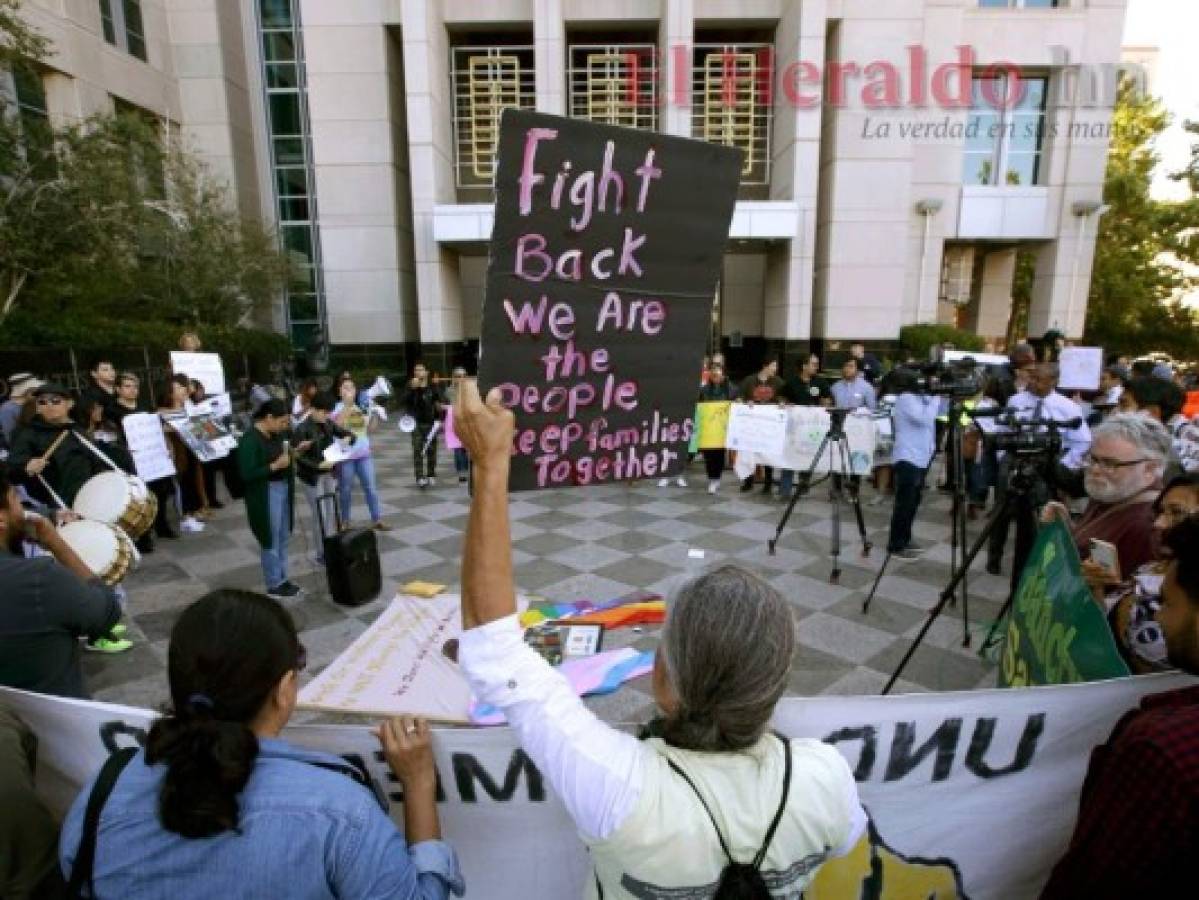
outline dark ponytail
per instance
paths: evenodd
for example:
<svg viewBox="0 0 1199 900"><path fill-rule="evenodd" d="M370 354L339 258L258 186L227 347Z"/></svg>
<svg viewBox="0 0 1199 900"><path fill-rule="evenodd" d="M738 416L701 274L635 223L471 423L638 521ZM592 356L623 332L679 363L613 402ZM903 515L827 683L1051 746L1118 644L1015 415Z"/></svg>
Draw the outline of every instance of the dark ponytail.
<svg viewBox="0 0 1199 900"><path fill-rule="evenodd" d="M189 838L209 837L238 827L239 807L238 798L250 778L260 747L250 726L283 676L301 665L302 653L290 615L276 601L252 592L226 589L211 592L186 609L172 629L168 666L173 709L152 725L146 745L146 762L168 766L159 797L159 814L163 828Z"/></svg>

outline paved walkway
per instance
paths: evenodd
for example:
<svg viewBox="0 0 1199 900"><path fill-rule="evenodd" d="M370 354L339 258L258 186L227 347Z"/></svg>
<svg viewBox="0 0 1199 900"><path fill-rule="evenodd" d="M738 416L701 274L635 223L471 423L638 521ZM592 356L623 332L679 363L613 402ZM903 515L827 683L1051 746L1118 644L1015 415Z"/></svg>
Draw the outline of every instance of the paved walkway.
<svg viewBox="0 0 1199 900"><path fill-rule="evenodd" d="M850 508L844 510L842 572L839 584L829 584L830 505L823 485L798 505L773 557L766 548L784 508L776 498L740 493L730 471L719 495L708 495L700 459L695 461L687 488L658 488L655 481L518 494L511 503L514 570L520 590L556 601L613 598L636 588L667 592L683 576L729 560L761 573L791 601L799 638L788 691L794 694L877 694L901 658L950 575L949 498L928 490L914 534L934 547L919 561L890 564L868 615L860 608L884 554L880 548L863 560ZM372 440L384 514L395 530L378 536L384 577L383 598L357 609L343 609L329 600L323 571L313 564L314 531L302 498L291 545L291 575L307 592L288 604L308 650L310 678L337 656L381 612L397 584L417 578L456 586L469 497L453 475L451 456L441 448L438 485L423 492L414 487L408 442L391 427ZM166 662L169 632L180 610L210 589L220 587L262 588L257 549L240 502L231 502L215 516L204 533L160 543L128 581L131 652L113 657L85 654L85 673L96 699L158 708L167 700ZM937 621L895 691L960 690L994 685L995 669L963 646L960 612L951 608ZM970 618L976 648L1005 595L1007 579L984 575L979 559L970 582ZM648 677L610 696L590 701L599 714L612 721L644 721L652 710ZM870 505L874 492L866 487L863 508L870 539L884 549L891 504ZM622 629L606 637L606 646L654 647L656 631ZM355 513L365 516L363 497L355 495Z"/></svg>

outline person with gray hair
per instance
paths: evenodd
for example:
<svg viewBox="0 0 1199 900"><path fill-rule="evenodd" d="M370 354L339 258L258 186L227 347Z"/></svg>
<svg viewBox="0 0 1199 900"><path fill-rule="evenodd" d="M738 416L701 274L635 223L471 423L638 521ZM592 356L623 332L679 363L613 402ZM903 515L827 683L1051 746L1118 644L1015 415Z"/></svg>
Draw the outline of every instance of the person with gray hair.
<svg viewBox="0 0 1199 900"><path fill-rule="evenodd" d="M1090 501L1084 514L1071 528L1081 559L1090 558L1093 540L1105 542L1116 546L1119 570L1112 575L1116 582L1155 558L1153 534L1154 505L1172 449L1172 438L1160 422L1135 413L1116 413L1095 428L1090 451L1084 457L1084 485ZM1070 522L1069 513L1061 503L1048 503L1042 513L1043 523L1057 519Z"/></svg>
<svg viewBox="0 0 1199 900"><path fill-rule="evenodd" d="M643 741L601 722L580 700L563 677L524 643L516 612L507 493L514 420L494 390L484 404L473 380L459 387L454 408L455 428L474 461L474 492L465 538L462 572L462 632L457 657L479 701L502 709L520 744L566 806L590 852L595 874L586 886L587 897L708 896L748 870L767 880L774 895L799 896L824 860L850 852L865 832L867 822L849 766L834 748L814 739L787 740L767 731L775 706L786 688L795 645L794 623L788 602L769 585L739 567L725 566L688 582L673 595L654 667L653 690L662 714Z"/></svg>

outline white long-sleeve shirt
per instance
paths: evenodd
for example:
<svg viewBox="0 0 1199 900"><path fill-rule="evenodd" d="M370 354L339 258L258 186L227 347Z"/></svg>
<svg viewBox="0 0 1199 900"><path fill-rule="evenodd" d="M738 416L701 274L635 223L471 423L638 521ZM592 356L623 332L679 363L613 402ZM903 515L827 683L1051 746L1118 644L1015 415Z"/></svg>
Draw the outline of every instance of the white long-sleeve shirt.
<svg viewBox="0 0 1199 900"><path fill-rule="evenodd" d="M635 815L642 801L648 779L656 778L661 756L651 745L602 722L579 699L564 678L524 642L516 614L463 632L459 642L459 662L478 700L503 710L520 744L563 802L587 844L595 844L612 838ZM816 760L811 769L835 774L811 775L812 781L822 778L830 791L840 798L837 818L847 826L830 856L842 855L854 847L867 825L848 766L832 748L815 741L793 741L797 771L804 771L805 760ZM760 789L777 798L776 785ZM794 778L791 796L797 795Z"/></svg>
<svg viewBox="0 0 1199 900"><path fill-rule="evenodd" d="M1042 398L1026 390L1011 396L1006 409L1013 411L1018 419L1025 421L1066 421L1077 419L1083 420L1077 428L1061 429L1063 447L1060 462L1069 469L1077 470L1083 466L1083 458L1090 448L1092 438L1081 409L1071 400L1055 391Z"/></svg>

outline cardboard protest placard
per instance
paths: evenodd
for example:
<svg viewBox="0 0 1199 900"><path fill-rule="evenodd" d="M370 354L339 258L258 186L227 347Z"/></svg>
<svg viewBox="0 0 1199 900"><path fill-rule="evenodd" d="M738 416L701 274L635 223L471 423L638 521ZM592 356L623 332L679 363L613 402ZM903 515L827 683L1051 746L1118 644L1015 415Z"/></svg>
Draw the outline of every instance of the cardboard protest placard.
<svg viewBox="0 0 1199 900"><path fill-rule="evenodd" d="M1082 577L1078 553L1068 529L1062 522L1055 522L1042 528L1024 569L1013 603L998 681L1000 687L1060 684L1124 677L1130 674L1116 647L1109 625Z"/></svg>
<svg viewBox="0 0 1199 900"><path fill-rule="evenodd" d="M226 393L225 377L221 360L218 354L214 353L172 351L170 355L172 371L176 374L182 374L201 383L207 396Z"/></svg>
<svg viewBox="0 0 1199 900"><path fill-rule="evenodd" d="M176 470L163 431L162 422L157 414L150 413L139 413L124 416L122 425L130 453L133 459L137 475L147 482L175 475Z"/></svg>
<svg viewBox="0 0 1199 900"><path fill-rule="evenodd" d="M1099 389L1099 383L1103 368L1103 348L1066 347L1062 349L1059 358L1059 389L1070 390L1095 391Z"/></svg>
<svg viewBox="0 0 1199 900"><path fill-rule="evenodd" d="M619 128L507 108L501 123L495 218L483 312L479 381L483 391L497 387L517 421L510 485L513 491L678 474L694 429L695 395L718 276L738 189L741 153L735 149L646 131Z"/></svg>
<svg viewBox="0 0 1199 900"><path fill-rule="evenodd" d="M698 449L705 449L725 448L726 444L729 419L732 405L732 401L715 401L698 404L697 413Z"/></svg>
<svg viewBox="0 0 1199 900"><path fill-rule="evenodd" d="M786 438L788 415L786 409L776 406L751 405L738 403L732 406L728 423L727 446L739 453L757 453L769 456L779 456L783 454Z"/></svg>

